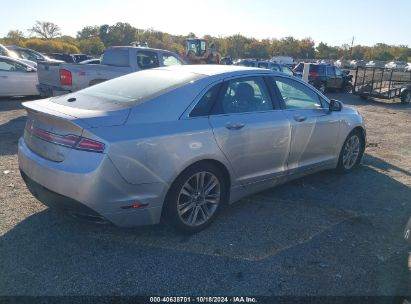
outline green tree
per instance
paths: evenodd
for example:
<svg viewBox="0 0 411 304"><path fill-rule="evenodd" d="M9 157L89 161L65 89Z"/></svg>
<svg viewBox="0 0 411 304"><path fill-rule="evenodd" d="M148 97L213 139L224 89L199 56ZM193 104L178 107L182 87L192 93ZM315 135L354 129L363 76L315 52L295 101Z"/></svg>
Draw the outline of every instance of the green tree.
<svg viewBox="0 0 411 304"><path fill-rule="evenodd" d="M5 38L7 42L7 44L11 44L15 45L24 46L24 41L25 37L24 33L20 30L10 30Z"/></svg>
<svg viewBox="0 0 411 304"><path fill-rule="evenodd" d="M82 29L82 30L77 32L76 38L80 40L85 39L87 39L93 37L98 37L100 32L100 27L98 26L87 26Z"/></svg>
<svg viewBox="0 0 411 304"><path fill-rule="evenodd" d="M55 52L64 53L78 53L81 51L76 46L65 42L54 39L52 40L47 40L36 38L30 38L25 42L26 46L26 47L45 53Z"/></svg>
<svg viewBox="0 0 411 304"><path fill-rule="evenodd" d="M338 59L340 56L339 52L339 48L337 47L328 46L326 43L320 42L316 49L316 58L321 59Z"/></svg>
<svg viewBox="0 0 411 304"><path fill-rule="evenodd" d="M267 47L264 43L257 40L253 40L253 41L245 46L245 48L244 53L246 57L255 58L267 59L271 56L270 49L271 48Z"/></svg>
<svg viewBox="0 0 411 304"><path fill-rule="evenodd" d="M85 39L80 40L79 45L80 50L82 53L95 55L99 55L104 52L105 47L103 43L98 36L96 37L92 37Z"/></svg>
<svg viewBox="0 0 411 304"><path fill-rule="evenodd" d="M310 38L304 38L297 43L299 43L299 47L300 53L298 57L298 58L305 59L311 59L315 57L315 42Z"/></svg>

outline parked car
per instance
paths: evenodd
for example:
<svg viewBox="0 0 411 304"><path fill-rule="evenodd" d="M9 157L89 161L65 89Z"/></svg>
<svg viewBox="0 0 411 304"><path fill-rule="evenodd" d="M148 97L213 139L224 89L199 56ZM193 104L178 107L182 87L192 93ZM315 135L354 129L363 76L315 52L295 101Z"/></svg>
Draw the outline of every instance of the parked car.
<svg viewBox="0 0 411 304"><path fill-rule="evenodd" d="M250 67L255 67L269 69L275 71L283 72L284 73L292 76L293 72L287 65L269 61L265 60L248 59L244 59L236 62L235 65Z"/></svg>
<svg viewBox="0 0 411 304"><path fill-rule="evenodd" d="M178 55L170 51L141 47L133 47L126 46L122 47L112 47L107 49L102 56L100 65L78 64L71 64L67 63L57 64L42 62L38 65L39 89L43 97L62 95L75 91L133 72L162 66L177 65L181 65L185 63Z"/></svg>
<svg viewBox="0 0 411 304"><path fill-rule="evenodd" d="M385 66L385 62L381 61L377 61L371 60L373 61L369 61L366 65L366 67L379 67L384 68Z"/></svg>
<svg viewBox="0 0 411 304"><path fill-rule="evenodd" d="M397 61L393 61L386 64L385 63L385 68L389 68L397 70L405 70L407 66L407 63L405 62Z"/></svg>
<svg viewBox="0 0 411 304"><path fill-rule="evenodd" d="M340 60L335 61L334 65L337 67L346 69L351 67L350 63L351 63L350 61L342 59L338 59Z"/></svg>
<svg viewBox="0 0 411 304"><path fill-rule="evenodd" d="M51 58L56 60L68 63L75 63L75 60L73 56L69 54L59 53L47 53L46 55Z"/></svg>
<svg viewBox="0 0 411 304"><path fill-rule="evenodd" d="M350 68L355 69L358 67L365 67L366 63L364 60L352 60L350 63Z"/></svg>
<svg viewBox="0 0 411 304"><path fill-rule="evenodd" d="M345 71L333 65L323 64L310 64L309 69L309 74L308 79L309 83L319 90L323 93L329 89L340 90L346 93L351 93L353 88L352 81L353 76L349 75L349 71ZM293 70L294 74L301 77L303 72L304 67L304 63L299 63Z"/></svg>
<svg viewBox="0 0 411 304"><path fill-rule="evenodd" d="M271 58L271 61L276 63L283 64L289 66L294 64L294 59L292 57L286 56L275 56Z"/></svg>
<svg viewBox="0 0 411 304"><path fill-rule="evenodd" d="M92 58L94 59L90 59L79 62L81 64L101 64L101 59L99 58Z"/></svg>
<svg viewBox="0 0 411 304"><path fill-rule="evenodd" d="M75 62L78 63L79 63L86 60L92 59L92 57L84 54L73 54L70 56L73 56Z"/></svg>
<svg viewBox="0 0 411 304"><path fill-rule="evenodd" d="M231 65L233 64L232 58L229 56L221 58L220 63L220 64Z"/></svg>
<svg viewBox="0 0 411 304"><path fill-rule="evenodd" d="M232 203L245 196L309 173L335 168L347 173L360 163L366 140L364 122L358 111L328 98L298 78L265 69L220 65L188 65L152 69L130 74L63 96L23 103L28 115L24 135L18 142L18 159L22 176L32 194L45 204L66 209L79 216L101 222L107 221L119 226L131 226L159 223L161 216L181 231L194 232L203 229L212 222L223 204Z"/></svg>
<svg viewBox="0 0 411 304"><path fill-rule="evenodd" d="M37 68L37 63L33 61L22 58L15 52L7 49L6 47L1 44L0 45L0 56L4 56L12 58L20 61L21 62L34 68Z"/></svg>
<svg viewBox="0 0 411 304"><path fill-rule="evenodd" d="M20 47L15 45L10 45L5 47L10 51L14 52L19 55L20 58L32 61L33 62L45 61L54 62L64 62L62 61L56 60L49 57L41 53L31 49L27 48Z"/></svg>
<svg viewBox="0 0 411 304"><path fill-rule="evenodd" d="M17 59L12 58L5 56L0 56L0 96L32 96L39 95L39 92L37 88L38 81L37 77L36 68L32 67Z"/></svg>

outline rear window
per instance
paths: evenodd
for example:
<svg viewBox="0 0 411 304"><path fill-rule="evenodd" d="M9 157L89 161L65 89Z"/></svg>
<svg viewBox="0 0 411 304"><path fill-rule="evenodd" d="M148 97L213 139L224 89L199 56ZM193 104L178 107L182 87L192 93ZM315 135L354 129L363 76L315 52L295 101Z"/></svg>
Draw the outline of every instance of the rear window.
<svg viewBox="0 0 411 304"><path fill-rule="evenodd" d="M319 70L319 65L310 65L310 72L318 72Z"/></svg>
<svg viewBox="0 0 411 304"><path fill-rule="evenodd" d="M117 49L113 49L111 50L107 50L102 56L102 64L106 65L122 67L128 67L129 65L129 51L127 50Z"/></svg>
<svg viewBox="0 0 411 304"><path fill-rule="evenodd" d="M66 106L92 110L97 109L104 110L124 108L130 107L143 102L177 88L204 77L204 75L184 72L172 71L157 69L159 70L146 70L130 74L101 83L74 93L65 98L58 98L53 101ZM69 97L76 97L76 102L66 102Z"/></svg>
<svg viewBox="0 0 411 304"><path fill-rule="evenodd" d="M305 63L299 63L295 68L294 66L294 71L297 72L303 72L304 64Z"/></svg>

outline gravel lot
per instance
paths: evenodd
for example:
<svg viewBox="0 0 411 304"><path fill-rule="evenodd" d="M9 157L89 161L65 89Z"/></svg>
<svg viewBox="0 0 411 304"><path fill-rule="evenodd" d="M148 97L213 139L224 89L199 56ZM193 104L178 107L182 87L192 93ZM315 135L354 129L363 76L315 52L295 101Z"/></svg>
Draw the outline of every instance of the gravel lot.
<svg viewBox="0 0 411 304"><path fill-rule="evenodd" d="M235 295L403 295L407 293L408 270L406 262L408 249L402 238L403 230L411 212L411 107L389 102L361 101L352 95L329 95L355 106L365 117L368 128L368 147L361 167L350 175L340 175L332 171L316 174L251 196L226 209L209 229L191 237L177 235L164 226L157 226L128 229L82 222L46 208L29 194L19 174L16 151L18 138L22 133L25 121L25 112L21 106L21 100L1 99L0 107L0 295Z"/></svg>

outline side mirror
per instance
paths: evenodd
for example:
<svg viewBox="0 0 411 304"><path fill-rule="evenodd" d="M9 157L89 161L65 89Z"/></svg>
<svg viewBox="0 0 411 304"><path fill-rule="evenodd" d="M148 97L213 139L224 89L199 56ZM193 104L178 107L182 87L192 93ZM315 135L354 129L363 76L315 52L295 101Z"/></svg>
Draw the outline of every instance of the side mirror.
<svg viewBox="0 0 411 304"><path fill-rule="evenodd" d="M338 112L342 110L342 103L340 101L333 99L331 100L330 101L329 106L329 110L330 112L334 111Z"/></svg>

